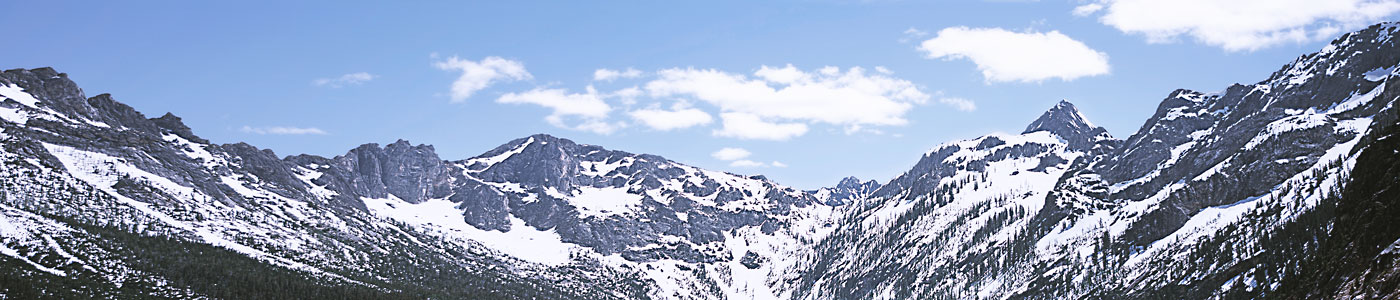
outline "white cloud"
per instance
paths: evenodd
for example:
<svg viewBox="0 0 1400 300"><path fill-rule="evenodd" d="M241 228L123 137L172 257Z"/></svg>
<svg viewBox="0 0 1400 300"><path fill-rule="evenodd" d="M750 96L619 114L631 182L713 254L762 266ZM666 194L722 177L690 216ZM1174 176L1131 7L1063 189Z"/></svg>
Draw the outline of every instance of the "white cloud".
<svg viewBox="0 0 1400 300"><path fill-rule="evenodd" d="M1150 43L1170 42L1181 36L1188 36L1203 44L1220 47L1228 51L1250 51L1288 42L1304 42L1329 38L1343 31L1353 30L1385 19L1400 11L1400 0L1187 0L1167 1L1145 0L1103 0L1101 5L1105 5L1100 21L1125 33L1144 35Z"/></svg>
<svg viewBox="0 0 1400 300"><path fill-rule="evenodd" d="M285 127L281 126L259 127L253 127L244 125L240 130L242 132L263 135L305 135L309 134L318 135L324 135L328 133L318 128L312 127L303 128L297 127Z"/></svg>
<svg viewBox="0 0 1400 300"><path fill-rule="evenodd" d="M636 98L637 98L643 95L643 93L641 89L635 86L615 91L609 94L612 97L618 98L624 105L629 106L636 104Z"/></svg>
<svg viewBox="0 0 1400 300"><path fill-rule="evenodd" d="M621 71L603 68L595 70L594 75L594 81L612 81L620 78L627 79L640 77L643 73L639 70L630 67Z"/></svg>
<svg viewBox="0 0 1400 300"><path fill-rule="evenodd" d="M317 86L325 86L333 88L338 88L350 85L360 85L373 79L377 76L364 72L359 72L346 74L333 78L321 78L313 80L313 84Z"/></svg>
<svg viewBox="0 0 1400 300"><path fill-rule="evenodd" d="M807 125L802 123L773 123L764 121L758 116L752 114L731 112L721 114L722 128L711 133L717 136L745 139L757 139L781 141L805 134L808 130Z"/></svg>
<svg viewBox="0 0 1400 300"><path fill-rule="evenodd" d="M1037 82L1053 78L1069 81L1082 77L1109 74L1108 56L1057 31L1043 33L1035 32L1017 33L998 28L982 28L950 27L939 31L936 37L923 42L920 47L931 58L957 59L966 58L975 63L987 82Z"/></svg>
<svg viewBox="0 0 1400 300"><path fill-rule="evenodd" d="M749 160L736 160L730 163L730 167L742 167L747 168L762 167L766 167L767 164L760 162Z"/></svg>
<svg viewBox="0 0 1400 300"><path fill-rule="evenodd" d="M577 125L567 125L560 118L552 117L546 117L546 120L552 125L563 128L574 130L591 132L604 135L610 134L618 130L626 127L626 124L621 122L608 122L603 119L586 119Z"/></svg>
<svg viewBox="0 0 1400 300"><path fill-rule="evenodd" d="M911 27L903 31L903 36L897 41L900 43L907 43L916 39L921 38L928 35L928 32Z"/></svg>
<svg viewBox="0 0 1400 300"><path fill-rule="evenodd" d="M526 80L532 78L531 74L524 68L523 63L494 56L488 57L476 62L463 59L454 56L443 61L437 62L433 65L441 70L458 71L462 72L459 78L453 82L451 89L451 96L452 102L459 102L471 97L475 93L497 82L504 81Z"/></svg>
<svg viewBox="0 0 1400 300"><path fill-rule="evenodd" d="M711 154L711 156L717 159L725 161L730 161L742 159L747 157L751 155L751 153L745 149L739 148L726 147L719 150Z"/></svg>
<svg viewBox="0 0 1400 300"><path fill-rule="evenodd" d="M768 163L745 159L751 155L750 151L740 148L727 147L719 150L710 155L716 159L730 162L729 166L734 167L750 168L767 167L771 167L784 168L789 166L781 162L775 161Z"/></svg>
<svg viewBox="0 0 1400 300"><path fill-rule="evenodd" d="M940 103L952 106L956 109L962 111L972 111L976 110L976 105L972 101L965 99L961 98L949 97L939 98L938 100Z"/></svg>
<svg viewBox="0 0 1400 300"><path fill-rule="evenodd" d="M666 131L714 124L717 116L722 126L710 132L715 136L745 139L785 140L806 134L813 124L839 125L847 134L883 132L870 127L906 125L906 113L916 105L926 104L932 97L910 81L893 77L893 70L880 66L869 72L860 66L847 69L831 66L806 71L787 64L783 67L762 66L749 75L725 72L713 69L675 68L658 71L642 85L601 92L590 85L585 93L572 93L564 89L541 87L528 91L504 94L496 101L500 103L528 103L550 108L554 111L544 119L557 127L607 134L630 125L626 123L608 121L615 107L635 123L655 130ZM973 110L977 107L969 100L957 98L943 98L940 91L937 101L963 111ZM600 80L633 76L630 71L599 70L594 78ZM651 100L649 105L637 106L639 99Z"/></svg>
<svg viewBox="0 0 1400 300"><path fill-rule="evenodd" d="M662 70L657 73L658 78L645 84L645 88L652 97L687 97L718 107L725 127L715 135L741 138L783 140L806 133L808 123L823 123L841 126L858 126L865 125L886 126L907 124L904 114L915 105L925 103L930 97L911 82L889 76L883 73L868 74L863 68L855 67L843 71L836 67L823 67L814 72L803 71L791 65L779 68L763 66L750 77L711 69L678 68Z"/></svg>
<svg viewBox="0 0 1400 300"><path fill-rule="evenodd" d="M1075 7L1072 11L1072 15L1080 17L1085 17L1097 12L1103 9L1103 5L1099 3L1091 3L1089 4L1082 5Z"/></svg>
<svg viewBox="0 0 1400 300"><path fill-rule="evenodd" d="M713 122L713 118L707 113L699 109L678 107L668 110L652 107L654 108L641 109L630 111L628 115L645 125L653 129L664 131L687 128L696 126L709 124Z"/></svg>
<svg viewBox="0 0 1400 300"><path fill-rule="evenodd" d="M562 89L546 89L538 88L520 93L508 93L498 98L495 102L510 104L532 104L550 108L553 112L545 118L546 122L557 127L592 132L600 134L609 134L627 125L623 123L609 123L606 119L612 108L603 100L604 96L598 93L593 87L589 86L586 93L569 93ZM571 120L577 122L577 125L569 125Z"/></svg>
<svg viewBox="0 0 1400 300"><path fill-rule="evenodd" d="M786 168L788 165L778 161L774 161L770 163L766 163L762 162L744 159L734 160L728 165L732 167L749 168L766 168L770 167L781 168Z"/></svg>

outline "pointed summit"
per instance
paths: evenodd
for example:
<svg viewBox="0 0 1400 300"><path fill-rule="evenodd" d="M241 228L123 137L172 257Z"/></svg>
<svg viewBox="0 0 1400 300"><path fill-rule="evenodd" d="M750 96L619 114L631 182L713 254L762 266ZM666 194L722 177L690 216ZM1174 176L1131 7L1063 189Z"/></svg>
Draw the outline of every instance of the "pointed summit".
<svg viewBox="0 0 1400 300"><path fill-rule="evenodd" d="M1037 119L1027 126L1023 134L1041 131L1047 131L1065 140L1072 149L1089 149L1093 147L1094 142L1104 138L1112 138L1105 129L1095 126L1086 119L1073 104L1065 100L1061 101L1044 113Z"/></svg>

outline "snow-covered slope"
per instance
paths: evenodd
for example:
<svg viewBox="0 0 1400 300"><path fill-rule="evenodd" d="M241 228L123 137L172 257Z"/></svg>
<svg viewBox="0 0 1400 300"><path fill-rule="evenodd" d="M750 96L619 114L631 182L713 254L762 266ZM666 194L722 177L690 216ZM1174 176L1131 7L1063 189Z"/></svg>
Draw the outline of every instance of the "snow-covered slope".
<svg viewBox="0 0 1400 300"><path fill-rule="evenodd" d="M801 280L790 287L800 299L842 298L903 299L924 296L931 290L964 290L967 296L994 296L1016 281L982 280L1004 270L994 269L1012 256L1032 249L1015 243L1028 228L1035 225L1031 216L1042 209L1046 197L1063 174L1086 156L1113 147L1117 142L1103 130L1088 123L1071 103L1061 101L1019 135L997 134L945 144L930 150L914 168L877 190L871 198L858 202L838 222L841 226L801 261L803 269Z"/></svg>

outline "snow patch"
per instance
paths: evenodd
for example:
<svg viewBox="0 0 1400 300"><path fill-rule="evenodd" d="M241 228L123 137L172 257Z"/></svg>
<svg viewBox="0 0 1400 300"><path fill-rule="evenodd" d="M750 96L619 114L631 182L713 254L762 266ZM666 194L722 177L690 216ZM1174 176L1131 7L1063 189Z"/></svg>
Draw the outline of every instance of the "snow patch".
<svg viewBox="0 0 1400 300"><path fill-rule="evenodd" d="M563 242L560 236L552 230L540 231L525 224L523 220L511 217L511 231L505 232L482 230L466 223L462 209L458 208L457 204L446 199L430 199L416 204L408 203L391 194L386 198L361 198L366 206L377 215L390 218L445 237L479 242L485 246L526 261L549 265L561 265L571 261L570 252L575 245Z"/></svg>
<svg viewBox="0 0 1400 300"><path fill-rule="evenodd" d="M8 85L0 85L0 95L5 98L14 100L19 103L26 106L37 109L37 103L40 102L29 93L24 91L25 90L17 85Z"/></svg>
<svg viewBox="0 0 1400 300"><path fill-rule="evenodd" d="M580 187L569 200L569 203L578 208L579 215L585 217L592 216L602 218L609 216L627 213L642 205L643 196L629 193L627 188L606 187L602 188Z"/></svg>
<svg viewBox="0 0 1400 300"><path fill-rule="evenodd" d="M467 164L469 166L478 163L485 164L488 168L511 157L524 151L524 149L534 142L534 137L529 137L527 141L510 150L492 157L476 158L470 159Z"/></svg>

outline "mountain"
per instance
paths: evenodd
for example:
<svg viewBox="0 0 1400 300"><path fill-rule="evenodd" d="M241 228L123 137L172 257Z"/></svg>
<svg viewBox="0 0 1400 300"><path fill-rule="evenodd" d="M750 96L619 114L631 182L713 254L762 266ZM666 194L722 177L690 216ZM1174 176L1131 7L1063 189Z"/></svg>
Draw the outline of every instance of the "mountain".
<svg viewBox="0 0 1400 300"><path fill-rule="evenodd" d="M0 107L2 143L0 185L6 191L1 206L5 264L26 267L6 268L2 292L8 295L45 295L63 298L78 295L201 297L230 298L342 297L363 298L445 298L466 295L482 298L627 298L645 294L641 286L624 273L587 272L587 266L561 268L519 264L484 247L449 240L372 213L360 198L396 193L415 200L442 193L438 189L453 178L424 178L434 166L431 148L387 147L387 151L370 151L364 146L336 160L347 168L325 169L327 173L345 177L324 176L293 161L331 161L307 156L279 158L271 151L240 143L215 145L197 137L173 114L151 119L104 94L89 98L65 75L46 68L0 72ZM259 286L279 286L288 288L268 290Z"/></svg>
<svg viewBox="0 0 1400 300"><path fill-rule="evenodd" d="M1363 221L1339 216L1338 193L1350 178L1363 180L1352 172L1376 133L1396 121L1396 67L1400 54L1394 37L1398 26L1390 22L1344 35L1317 53L1302 56L1263 81L1252 85L1234 85L1214 94L1183 90L1172 92L1138 131L1122 141L1093 126L1066 101L1056 105L1016 136L994 135L946 144L929 151L914 168L880 188L863 207L854 207L838 221L838 229L801 260L801 279L792 286L797 298L889 299L1000 298L1062 299L1069 298L1267 298L1285 295L1280 288L1286 279L1311 270L1296 267L1318 253L1317 241L1329 235L1332 224L1388 228L1380 215L1352 210L1349 215L1365 214ZM1367 255L1353 258L1359 266L1381 251L1373 245ZM1381 268L1372 272L1393 274L1394 269ZM1381 182L1395 182L1396 177L1380 177ZM1383 246L1400 236L1385 236Z"/></svg>
<svg viewBox="0 0 1400 300"><path fill-rule="evenodd" d="M1209 93L1185 90L1171 92L1138 131L1121 140L1096 126L1069 101L1058 102L1016 134L994 134L935 146L907 171L885 183L848 177L833 186L805 192L756 176L706 170L647 154L635 154L541 134L515 139L474 157L452 161L438 156L433 146L404 142L362 145L335 157L284 155L243 143L217 144L199 137L173 113L151 119L105 94L88 97L67 75L48 68L7 70L0 78L0 265L0 298L100 298L609 299L944 299L1393 298L1400 268L1400 229L1395 225L1396 133L1400 48L1393 37L1400 27L1388 22L1342 36L1317 53L1302 56L1262 81Z"/></svg>
<svg viewBox="0 0 1400 300"><path fill-rule="evenodd" d="M279 158L273 151L244 144L212 144L196 135L173 114L150 119L106 94L88 98L65 74L45 68L0 73L3 156L3 255L10 268L0 291L8 295L28 295L15 287L35 285L41 294L173 295L258 298L225 286L245 287L276 279L317 287L297 296L342 297L347 290L357 297L454 298L462 296L516 298L640 298L655 294L713 297L761 285L767 271L780 267L799 239L821 234L820 219L833 214L835 208L807 193L762 178L699 169L656 156L616 151L541 134L514 140L474 158L455 161L441 160L432 146L399 141L386 145L366 144L331 159L307 154ZM195 269L232 264L257 269L246 276L228 277ZM201 265L185 249L197 249L219 260ZM68 282L63 285L37 284L45 281ZM733 278L756 278L754 282L738 282Z"/></svg>
<svg viewBox="0 0 1400 300"><path fill-rule="evenodd" d="M904 298L929 296L912 289L922 288L959 290L953 282L977 278L998 270L991 268L1007 256L1030 251L1030 246L1005 243L1019 232L1035 225L1030 217L1039 211L1058 179L1098 149L1112 148L1117 142L1103 130L1088 123L1071 103L1061 102L1044 114L1019 135L996 134L941 145L927 152L913 168L875 191L870 198L849 209L838 222L838 228L831 236L815 245L815 252L804 255L802 277L792 288L798 298L831 298L848 299L880 297ZM928 286L932 282L950 286Z"/></svg>
<svg viewBox="0 0 1400 300"><path fill-rule="evenodd" d="M872 193L880 187L880 183L874 180L862 181L855 177L846 177L839 181L837 185L830 187L826 187L815 190L807 191L818 199L817 201L831 205L842 205L867 198Z"/></svg>

